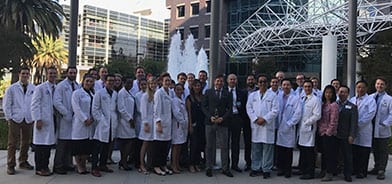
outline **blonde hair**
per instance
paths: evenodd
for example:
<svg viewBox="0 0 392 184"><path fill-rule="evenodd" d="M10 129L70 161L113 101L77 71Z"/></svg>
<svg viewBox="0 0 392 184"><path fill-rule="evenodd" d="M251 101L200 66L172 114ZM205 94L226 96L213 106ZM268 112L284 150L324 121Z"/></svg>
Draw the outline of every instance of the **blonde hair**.
<svg viewBox="0 0 392 184"><path fill-rule="evenodd" d="M153 82L157 83L155 82L157 82L155 77L150 77L147 81L147 89L146 91L148 96L148 100L149 102L153 101L154 97L155 89L150 89L150 84Z"/></svg>

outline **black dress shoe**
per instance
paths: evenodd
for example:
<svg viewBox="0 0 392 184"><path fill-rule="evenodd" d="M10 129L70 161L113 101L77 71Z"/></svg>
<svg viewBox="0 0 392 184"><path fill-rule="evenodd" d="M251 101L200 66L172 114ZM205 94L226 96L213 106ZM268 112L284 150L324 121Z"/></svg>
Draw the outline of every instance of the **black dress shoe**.
<svg viewBox="0 0 392 184"><path fill-rule="evenodd" d="M249 165L247 165L244 170L245 171L250 171L251 170L251 166Z"/></svg>
<svg viewBox="0 0 392 184"><path fill-rule="evenodd" d="M229 171L222 171L222 174L226 175L228 177L233 177L233 174Z"/></svg>
<svg viewBox="0 0 392 184"><path fill-rule="evenodd" d="M103 167L99 167L99 170L103 172L111 173L115 172L114 171L106 166L101 166Z"/></svg>
<svg viewBox="0 0 392 184"><path fill-rule="evenodd" d="M295 171L291 173L294 175L303 175L303 172L301 171Z"/></svg>
<svg viewBox="0 0 392 184"><path fill-rule="evenodd" d="M291 177L291 173L290 172L286 172L288 173L285 173L284 177L286 178L290 178Z"/></svg>
<svg viewBox="0 0 392 184"><path fill-rule="evenodd" d="M373 170L368 171L368 174L373 175L377 175L378 174L378 170L375 168L371 169Z"/></svg>
<svg viewBox="0 0 392 184"><path fill-rule="evenodd" d="M356 176L356 178L361 179L365 178L364 174L360 173L359 172Z"/></svg>
<svg viewBox="0 0 392 184"><path fill-rule="evenodd" d="M259 172L257 171L252 170L249 175L250 177L254 177L259 176Z"/></svg>
<svg viewBox="0 0 392 184"><path fill-rule="evenodd" d="M346 182L352 182L352 180L351 176L345 176L344 179Z"/></svg>
<svg viewBox="0 0 392 184"><path fill-rule="evenodd" d="M323 170L318 174L317 178L324 178L326 174L326 172L327 171Z"/></svg>
<svg viewBox="0 0 392 184"><path fill-rule="evenodd" d="M306 180L313 179L314 179L314 176L309 174L305 174L301 176L300 179Z"/></svg>
<svg viewBox="0 0 392 184"><path fill-rule="evenodd" d="M271 177L269 172L264 172L263 174L263 178L266 179Z"/></svg>
<svg viewBox="0 0 392 184"><path fill-rule="evenodd" d="M241 173L243 171L238 167L232 167L231 169L237 172Z"/></svg>
<svg viewBox="0 0 392 184"><path fill-rule="evenodd" d="M58 169L53 169L53 172L57 174L64 175L68 174L67 173L67 171L65 169L61 168L56 168Z"/></svg>
<svg viewBox="0 0 392 184"><path fill-rule="evenodd" d="M206 176L211 177L213 176L212 171L212 169L207 169L206 172Z"/></svg>
<svg viewBox="0 0 392 184"><path fill-rule="evenodd" d="M385 171L381 170L379 170L377 175L377 179L380 180L384 180L385 178Z"/></svg>
<svg viewBox="0 0 392 184"><path fill-rule="evenodd" d="M35 167L30 164L28 163L30 162L25 161L27 162L20 163L19 166L20 169L31 170L35 169L33 168Z"/></svg>

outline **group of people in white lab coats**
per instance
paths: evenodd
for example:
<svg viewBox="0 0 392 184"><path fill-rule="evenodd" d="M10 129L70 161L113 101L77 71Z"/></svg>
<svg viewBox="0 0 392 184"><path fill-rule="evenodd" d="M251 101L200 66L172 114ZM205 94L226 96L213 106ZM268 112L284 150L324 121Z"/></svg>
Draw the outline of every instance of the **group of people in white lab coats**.
<svg viewBox="0 0 392 184"><path fill-rule="evenodd" d="M179 83L172 86L171 76L166 72L157 79L153 77L146 78L143 68L137 67L135 71L136 79L108 74L107 68L102 67L99 71L91 70L84 76L80 85L76 81L77 68L69 67L66 71L66 79L56 84L57 68L47 68L47 81L37 86L28 82L31 71L27 68L21 68L18 81L7 88L3 103L5 117L9 126L7 174L15 174L15 162L16 143L21 135L19 167L23 169L34 169L26 159L31 135L34 148L35 171L37 175L48 176L52 174L49 168L50 150L56 144L53 173L64 174L73 169L80 174L90 173L97 177L102 176L101 172L114 172L106 163L111 159L112 143L116 138L120 151L119 169L130 170L129 160L133 160L140 173L148 174L150 169L158 175L164 175L182 172L180 161L190 148L189 164L191 172L199 171L201 152L207 157L207 176L212 176L211 169L215 161L215 138L211 137L219 135L223 158L229 157L228 148L234 149L238 135L234 134L236 128L242 129L244 133L246 170L250 170L250 176L255 177L261 175L266 179L271 177L271 171L275 165L278 170L277 176L291 177L292 174L300 174L302 180L315 178L316 149L322 153L322 165L320 175L323 181L330 181L342 166L345 181L352 181L351 174L355 174L357 178L365 178L368 173L377 175L377 179L384 179L388 153L387 149L392 121L392 97L385 92L387 81L381 77L377 78L375 85L376 93L368 95L368 83L360 80L356 84L356 95L350 99L348 87L335 80L322 91L317 89L318 79L305 80L305 76L301 74L296 75L297 89L293 91L291 80L284 78L284 72L279 72L271 81L267 75L247 76L247 88L243 90L236 89L236 77L233 73L228 76L229 88L222 88L223 82L222 77L218 77L208 92L207 73L202 71L199 75L199 80L195 80L195 75L182 73L177 76ZM300 149L299 171L292 172L293 150L296 146ZM238 153L231 151L232 170L243 172L238 167ZM369 156L372 150L375 162L374 169L367 171ZM233 178L227 163L224 159L225 163L222 173ZM171 169L166 164L170 147L171 149ZM91 157L91 171L87 170L86 163ZM223 108L218 105L224 103L228 105ZM208 101L203 97L209 96Z"/></svg>

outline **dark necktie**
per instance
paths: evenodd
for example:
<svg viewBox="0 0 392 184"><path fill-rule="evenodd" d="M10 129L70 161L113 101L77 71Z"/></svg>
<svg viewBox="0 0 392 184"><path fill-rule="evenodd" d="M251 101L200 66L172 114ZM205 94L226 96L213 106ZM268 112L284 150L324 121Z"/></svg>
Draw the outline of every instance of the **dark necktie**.
<svg viewBox="0 0 392 184"><path fill-rule="evenodd" d="M373 136L374 134L374 129L376 121L376 119L378 108L378 102L379 94L377 93L376 97L375 95L376 107L376 114L372 120L373 130Z"/></svg>
<svg viewBox="0 0 392 184"><path fill-rule="evenodd" d="M260 96L260 100L264 99L263 98L263 94L261 92Z"/></svg>
<svg viewBox="0 0 392 184"><path fill-rule="evenodd" d="M27 84L22 84L24 94L26 94L27 90Z"/></svg>
<svg viewBox="0 0 392 184"><path fill-rule="evenodd" d="M217 89L215 91L216 96L220 99L220 91L221 90Z"/></svg>
<svg viewBox="0 0 392 184"><path fill-rule="evenodd" d="M74 82L71 82L71 87L73 92L75 90L75 86Z"/></svg>
<svg viewBox="0 0 392 184"><path fill-rule="evenodd" d="M55 85L52 85L52 99L55 91Z"/></svg>

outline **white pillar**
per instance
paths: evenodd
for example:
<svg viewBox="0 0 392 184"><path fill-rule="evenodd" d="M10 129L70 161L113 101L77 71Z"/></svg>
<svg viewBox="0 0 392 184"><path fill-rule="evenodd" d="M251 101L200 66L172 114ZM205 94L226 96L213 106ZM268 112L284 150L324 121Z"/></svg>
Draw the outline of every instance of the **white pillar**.
<svg viewBox="0 0 392 184"><path fill-rule="evenodd" d="M331 80L336 78L337 68L337 37L335 36L329 35L327 36L323 36L322 43L322 51L321 72L321 85L322 91L326 85L330 84Z"/></svg>

